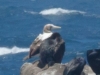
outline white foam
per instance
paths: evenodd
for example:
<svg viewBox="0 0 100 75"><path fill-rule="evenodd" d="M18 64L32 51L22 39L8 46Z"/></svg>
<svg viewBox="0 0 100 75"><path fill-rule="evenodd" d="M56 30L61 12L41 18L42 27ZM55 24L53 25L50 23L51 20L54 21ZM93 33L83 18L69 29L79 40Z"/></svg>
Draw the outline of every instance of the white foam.
<svg viewBox="0 0 100 75"><path fill-rule="evenodd" d="M11 54L9 53L14 54L22 52L26 52L29 51L29 48L20 48L15 46L11 48L4 47L0 47L0 55Z"/></svg>
<svg viewBox="0 0 100 75"><path fill-rule="evenodd" d="M40 12L39 14L46 15L55 15L68 14L75 14L76 13L85 14L86 12L75 10L70 10L59 8L50 8L52 9L47 9Z"/></svg>
<svg viewBox="0 0 100 75"><path fill-rule="evenodd" d="M37 13L38 12L30 11L24 10L25 13L33 14L33 15Z"/></svg>

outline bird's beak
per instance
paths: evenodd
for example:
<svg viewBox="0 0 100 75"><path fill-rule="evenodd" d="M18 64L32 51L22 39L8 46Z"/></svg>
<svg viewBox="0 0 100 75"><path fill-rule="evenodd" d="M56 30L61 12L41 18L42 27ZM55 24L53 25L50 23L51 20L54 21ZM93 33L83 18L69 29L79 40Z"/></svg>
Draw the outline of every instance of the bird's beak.
<svg viewBox="0 0 100 75"><path fill-rule="evenodd" d="M58 26L54 25L53 27L52 25L52 29L60 29L62 27Z"/></svg>

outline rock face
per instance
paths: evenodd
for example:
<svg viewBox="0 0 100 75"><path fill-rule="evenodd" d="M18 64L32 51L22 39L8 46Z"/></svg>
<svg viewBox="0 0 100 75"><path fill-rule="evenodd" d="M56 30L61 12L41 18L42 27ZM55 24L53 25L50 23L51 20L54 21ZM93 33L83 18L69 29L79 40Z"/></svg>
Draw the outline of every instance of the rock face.
<svg viewBox="0 0 100 75"><path fill-rule="evenodd" d="M56 64L58 63L54 64L55 65L51 67L46 70L42 70L42 68L40 68L31 63L24 63L21 68L21 72L20 75L66 75L68 74L64 74L64 70L65 70L67 63L66 65ZM85 65L81 74L82 75L96 75L92 70L90 66L86 65Z"/></svg>
<svg viewBox="0 0 100 75"><path fill-rule="evenodd" d="M89 65L85 65L83 70L81 74L82 75L96 75L93 71Z"/></svg>
<svg viewBox="0 0 100 75"><path fill-rule="evenodd" d="M92 50L88 50L87 53L87 59L89 64L92 69L96 74L100 74L100 49L94 49Z"/></svg>
<svg viewBox="0 0 100 75"><path fill-rule="evenodd" d="M43 69L36 66L36 63L32 64L33 63L25 63L21 68L21 74L19 75L62 75L65 68L66 67L60 64L55 63L53 66L48 68L49 69L43 70Z"/></svg>
<svg viewBox="0 0 100 75"><path fill-rule="evenodd" d="M75 58L68 63L64 71L64 75L81 75L81 71L82 72L84 67L86 63L85 59L81 57L77 57Z"/></svg>
<svg viewBox="0 0 100 75"><path fill-rule="evenodd" d="M67 64L61 65L63 64L56 63L52 66L50 66L50 67L45 69L40 67L38 64L39 64L39 61L37 61L33 63L26 63L22 65L20 75L73 75L80 74L82 71L85 64L85 60L83 58L76 58L74 59L70 62ZM46 64L45 68L47 66ZM79 60L81 59L81 61ZM77 70L77 74L76 72ZM79 70L80 69L82 70Z"/></svg>

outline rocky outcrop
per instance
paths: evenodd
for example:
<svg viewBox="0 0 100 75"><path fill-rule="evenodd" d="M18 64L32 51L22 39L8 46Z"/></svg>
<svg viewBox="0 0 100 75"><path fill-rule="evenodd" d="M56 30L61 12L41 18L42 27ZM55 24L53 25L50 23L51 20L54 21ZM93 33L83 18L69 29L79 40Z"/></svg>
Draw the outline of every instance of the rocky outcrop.
<svg viewBox="0 0 100 75"><path fill-rule="evenodd" d="M34 65L36 64L28 63L24 63L21 68L21 71L20 75L66 75L64 74L63 74L66 66L68 64L65 65L59 64L57 63L53 65L55 66L50 67L46 70L41 70L43 69L36 66ZM96 75L92 70L90 66L86 65L85 65L83 70L81 74L82 75Z"/></svg>
<svg viewBox="0 0 100 75"><path fill-rule="evenodd" d="M49 67L49 68L45 70L42 68L37 67L35 62L33 65L32 63L26 63L22 65L21 70L21 74L19 75L62 75L65 68L65 65L58 64L56 63L51 67Z"/></svg>
<svg viewBox="0 0 100 75"><path fill-rule="evenodd" d="M89 65L85 65L83 70L81 74L82 75L96 75L93 71Z"/></svg>
<svg viewBox="0 0 100 75"><path fill-rule="evenodd" d="M33 63L25 63L22 65L20 75L73 75L80 74L81 73L83 69L85 64L85 60L82 58L79 57L74 59L68 63L64 64L56 63L52 66L51 65L48 69L47 64L45 67L41 68L40 64L39 66L39 61L37 61ZM84 72L83 75L85 74ZM79 70L80 69L82 70Z"/></svg>
<svg viewBox="0 0 100 75"><path fill-rule="evenodd" d="M100 49L91 49L93 50L88 50L87 53L87 60L89 64L92 69L97 75L100 74Z"/></svg>

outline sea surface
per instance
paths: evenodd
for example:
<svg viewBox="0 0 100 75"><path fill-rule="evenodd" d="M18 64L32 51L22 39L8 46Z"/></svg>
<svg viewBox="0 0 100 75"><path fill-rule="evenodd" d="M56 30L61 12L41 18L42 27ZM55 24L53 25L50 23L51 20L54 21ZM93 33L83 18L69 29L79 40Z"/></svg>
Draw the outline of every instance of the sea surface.
<svg viewBox="0 0 100 75"><path fill-rule="evenodd" d="M95 49L100 48L100 0L96 1L98 0L0 0L0 75L20 75L20 67L21 67L23 63L28 62L33 62L33 61L38 59L38 57L35 57L27 61L22 61L24 57L28 54L30 45L38 35L40 33L42 33L42 30L45 24L51 23L63 27L59 30L57 30L65 41L66 47L66 51L63 58L62 63L66 63L70 61L72 59L78 56L81 56L85 58L86 60L86 51L90 49Z"/></svg>

